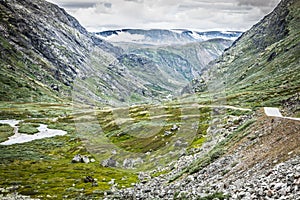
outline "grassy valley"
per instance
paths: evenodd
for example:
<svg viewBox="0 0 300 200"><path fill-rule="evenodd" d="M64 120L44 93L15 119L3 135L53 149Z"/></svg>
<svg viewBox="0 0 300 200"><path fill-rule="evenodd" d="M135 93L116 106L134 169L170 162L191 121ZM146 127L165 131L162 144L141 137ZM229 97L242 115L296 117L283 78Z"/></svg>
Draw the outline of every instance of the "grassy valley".
<svg viewBox="0 0 300 200"><path fill-rule="evenodd" d="M154 47L132 44L123 49L116 47L88 32L72 17L56 6L43 1L24 1L0 2L1 9L0 32L0 72L0 143L0 199L28 198L41 199L251 199L283 198L296 200L299 195L300 144L299 137L300 128L299 119L295 119L267 115L263 107L278 107L285 117L299 117L299 53L299 0L283 0L275 10L246 32L217 58L229 41L216 39L200 43ZM4 144L12 135L34 137L40 134L40 125L48 127L43 131L64 130L67 134L8 145ZM15 17L14 12L21 14ZM37 26L30 21L36 21ZM51 19L50 23L44 22Z"/></svg>

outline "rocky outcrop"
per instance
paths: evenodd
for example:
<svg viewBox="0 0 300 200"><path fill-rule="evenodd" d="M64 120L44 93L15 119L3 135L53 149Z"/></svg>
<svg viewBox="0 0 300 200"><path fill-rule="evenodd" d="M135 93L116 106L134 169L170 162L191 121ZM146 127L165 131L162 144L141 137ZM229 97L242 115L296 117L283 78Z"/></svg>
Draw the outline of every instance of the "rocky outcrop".
<svg viewBox="0 0 300 200"><path fill-rule="evenodd" d="M0 91L3 98L14 100L28 98L27 94L32 100L40 98L58 99L54 96L66 97L70 97L73 89L75 80L83 77L95 70L97 66L89 65L91 58L91 53L97 49L113 56L119 56L122 50L108 43L95 37L84 29L76 19L69 15L62 9L55 5L42 0L28 1L15 0L11 1L0 1L1 12L0 29L1 36L0 41L1 76L0 80L4 86ZM15 97L12 92L18 89L26 92ZM22 77L21 81L18 77ZM40 97L42 93L44 97Z"/></svg>

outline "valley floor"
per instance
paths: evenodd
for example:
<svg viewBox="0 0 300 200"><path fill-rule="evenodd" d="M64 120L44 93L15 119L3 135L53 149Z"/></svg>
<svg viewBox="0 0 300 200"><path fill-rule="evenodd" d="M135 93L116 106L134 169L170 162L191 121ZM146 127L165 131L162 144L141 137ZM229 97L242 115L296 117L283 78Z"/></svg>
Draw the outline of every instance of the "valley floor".
<svg viewBox="0 0 300 200"><path fill-rule="evenodd" d="M41 123L52 129L67 131L66 135L35 140L20 144L0 145L0 199L20 199L26 197L44 199L73 199L77 198L88 199L209 199L217 198L222 199L269 199L297 199L300 194L299 136L300 128L300 121L279 117L267 116L263 109L252 111L251 109L220 105L205 105L193 102L167 102L157 106L149 104L118 108L103 108L65 104L17 104L9 102L1 104L1 119L18 119L18 130L24 134L35 135ZM16 132L10 125L0 124L0 138L3 143ZM71 162L79 154L88 158L89 162Z"/></svg>

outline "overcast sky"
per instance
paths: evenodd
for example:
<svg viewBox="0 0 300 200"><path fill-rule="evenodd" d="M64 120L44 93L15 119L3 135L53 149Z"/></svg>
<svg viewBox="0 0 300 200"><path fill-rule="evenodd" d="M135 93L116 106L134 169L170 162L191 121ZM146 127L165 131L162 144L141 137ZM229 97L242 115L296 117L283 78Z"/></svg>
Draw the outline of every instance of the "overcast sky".
<svg viewBox="0 0 300 200"><path fill-rule="evenodd" d="M180 28L198 30L239 30L244 31L248 29L276 7L280 0L47 0L53 3L57 4L65 9L70 14L79 20L82 25L90 31L118 29L125 28L136 28L149 29L153 28L172 29L176 29Z"/></svg>

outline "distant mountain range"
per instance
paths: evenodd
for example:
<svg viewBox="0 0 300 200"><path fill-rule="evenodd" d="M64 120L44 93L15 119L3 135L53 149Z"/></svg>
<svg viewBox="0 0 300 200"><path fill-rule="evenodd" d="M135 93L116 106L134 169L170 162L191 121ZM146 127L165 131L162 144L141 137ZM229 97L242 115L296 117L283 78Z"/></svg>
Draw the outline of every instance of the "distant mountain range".
<svg viewBox="0 0 300 200"><path fill-rule="evenodd" d="M243 33L239 31L213 31L201 32L182 29L171 29L173 30L155 29L146 30L140 29L122 29L120 30L110 30L101 32L97 32L96 35L101 38L113 43L133 43L155 45L166 45L183 44L195 42L201 42L209 40L219 38L217 39L236 40L239 36Z"/></svg>

